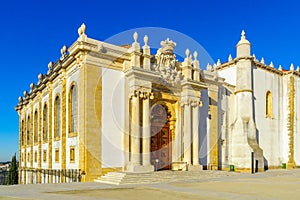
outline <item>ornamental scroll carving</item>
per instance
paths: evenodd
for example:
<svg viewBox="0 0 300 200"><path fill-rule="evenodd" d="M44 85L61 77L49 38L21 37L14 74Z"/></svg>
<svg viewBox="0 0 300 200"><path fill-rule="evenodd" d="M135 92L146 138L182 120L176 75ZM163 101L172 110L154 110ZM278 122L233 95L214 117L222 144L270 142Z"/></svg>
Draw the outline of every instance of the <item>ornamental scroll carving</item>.
<svg viewBox="0 0 300 200"><path fill-rule="evenodd" d="M143 99L148 99L146 98L153 99L154 99L154 95L153 93L148 90L150 89L139 88L141 89L138 89L130 91L129 96L129 98L136 97Z"/></svg>
<svg viewBox="0 0 300 200"><path fill-rule="evenodd" d="M181 71L177 70L176 63L177 63L176 59L176 55L173 53L176 46L176 43L171 40L168 37L167 40L163 41L160 43L162 47L158 49L158 50L155 56L156 62L154 66L154 70L160 73L163 81L168 84L169 84L173 86L179 84L183 77Z"/></svg>
<svg viewBox="0 0 300 200"><path fill-rule="evenodd" d="M189 96L185 96L181 98L181 106L183 106L188 105L186 106L192 105L190 106L195 107L197 106L202 107L202 103L200 99L200 97L193 97Z"/></svg>

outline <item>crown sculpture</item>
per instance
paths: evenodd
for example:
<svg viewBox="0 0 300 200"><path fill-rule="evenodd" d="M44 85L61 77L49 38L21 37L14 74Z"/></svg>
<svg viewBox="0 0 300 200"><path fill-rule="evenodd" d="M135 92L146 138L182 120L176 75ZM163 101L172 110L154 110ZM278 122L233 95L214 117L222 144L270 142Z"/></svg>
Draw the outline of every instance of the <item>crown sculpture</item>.
<svg viewBox="0 0 300 200"><path fill-rule="evenodd" d="M171 40L168 37L165 41L161 41L161 48L159 48L155 56L156 61L156 65L154 67L155 71L160 72L162 76L164 82L173 86L179 84L182 79L182 76L181 71L178 71L176 65L176 55L173 53L176 46L176 43Z"/></svg>

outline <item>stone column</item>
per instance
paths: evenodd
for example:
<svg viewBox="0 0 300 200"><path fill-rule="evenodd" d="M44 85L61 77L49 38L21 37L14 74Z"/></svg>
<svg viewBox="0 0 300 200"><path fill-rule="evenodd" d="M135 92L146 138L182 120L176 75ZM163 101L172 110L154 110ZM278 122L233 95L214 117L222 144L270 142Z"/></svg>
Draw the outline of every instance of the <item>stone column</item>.
<svg viewBox="0 0 300 200"><path fill-rule="evenodd" d="M150 145L151 135L150 124L149 101L149 96L147 95L143 101L143 162L143 166L147 166L151 164L150 161Z"/></svg>
<svg viewBox="0 0 300 200"><path fill-rule="evenodd" d="M172 162L180 162L181 160L181 119L181 107L179 103L177 102L176 101L175 107L177 108L176 111L176 116L173 116L176 118L175 131L174 137L172 137Z"/></svg>
<svg viewBox="0 0 300 200"><path fill-rule="evenodd" d="M193 149L192 148L193 155L192 164L195 165L199 165L199 107L197 102L195 102L193 106L193 133L192 131L193 147L192 145Z"/></svg>
<svg viewBox="0 0 300 200"><path fill-rule="evenodd" d="M132 108L131 125L131 163L134 165L139 165L141 164L140 159L140 135L139 116L140 111L139 106L139 98L138 94L132 96L131 104L132 102L131 110Z"/></svg>
<svg viewBox="0 0 300 200"><path fill-rule="evenodd" d="M184 105L184 161L188 163L186 164L191 164L191 134L192 130L191 111L191 106L189 102L186 102Z"/></svg>

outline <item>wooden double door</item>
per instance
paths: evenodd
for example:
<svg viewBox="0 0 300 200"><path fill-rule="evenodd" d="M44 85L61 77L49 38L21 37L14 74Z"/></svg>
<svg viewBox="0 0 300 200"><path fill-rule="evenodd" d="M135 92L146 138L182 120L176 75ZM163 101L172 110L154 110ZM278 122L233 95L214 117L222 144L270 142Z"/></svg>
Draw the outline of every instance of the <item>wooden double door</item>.
<svg viewBox="0 0 300 200"><path fill-rule="evenodd" d="M157 170L161 170L170 169L172 160L171 158L172 154L171 141L170 125L169 124L167 108L161 105L157 105L152 109L151 116L152 114L151 127L151 164L154 165L155 169Z"/></svg>

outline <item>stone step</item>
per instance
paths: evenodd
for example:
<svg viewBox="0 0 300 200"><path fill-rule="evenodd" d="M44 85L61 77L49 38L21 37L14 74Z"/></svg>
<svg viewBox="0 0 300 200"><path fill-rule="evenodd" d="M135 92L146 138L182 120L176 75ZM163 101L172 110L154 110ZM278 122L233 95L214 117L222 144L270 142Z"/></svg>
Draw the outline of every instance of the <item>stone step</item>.
<svg viewBox="0 0 300 200"><path fill-rule="evenodd" d="M189 181L196 180L200 180L206 177L210 177L212 174L214 177L218 176L222 176L227 175L225 174L229 172L217 171L158 171L160 172L142 173L134 173L116 172L112 172L108 173L103 176L96 179L95 178L95 182L98 182L118 185L121 184L148 184L166 182Z"/></svg>

